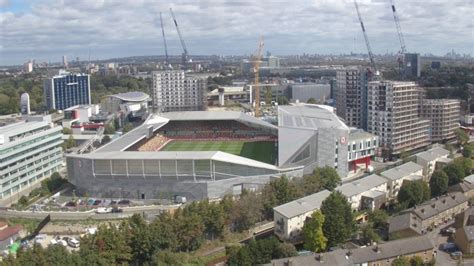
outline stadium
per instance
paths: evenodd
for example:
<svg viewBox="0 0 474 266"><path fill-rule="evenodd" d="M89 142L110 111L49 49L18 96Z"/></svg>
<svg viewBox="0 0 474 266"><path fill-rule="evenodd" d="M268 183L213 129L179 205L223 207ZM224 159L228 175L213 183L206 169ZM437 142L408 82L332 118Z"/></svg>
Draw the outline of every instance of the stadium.
<svg viewBox="0 0 474 266"><path fill-rule="evenodd" d="M207 198L220 198L226 194L238 194L244 189L256 189L268 182L270 178L285 175L292 177L298 177L311 172L315 167L328 165L336 168L342 177L347 175L349 165L348 158L347 140L351 130L327 107L315 105L298 105L296 106L279 106L278 127L242 112L222 112L198 111L161 113L152 115L140 126L91 153L67 155L68 178L77 188L78 192L84 191L92 196L110 198L159 199L183 196L191 200Z"/></svg>

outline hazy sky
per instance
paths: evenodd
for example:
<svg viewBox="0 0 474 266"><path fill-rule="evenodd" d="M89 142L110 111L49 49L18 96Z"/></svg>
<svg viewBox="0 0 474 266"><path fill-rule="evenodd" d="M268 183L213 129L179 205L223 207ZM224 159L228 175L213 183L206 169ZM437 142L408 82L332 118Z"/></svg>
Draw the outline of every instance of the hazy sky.
<svg viewBox="0 0 474 266"><path fill-rule="evenodd" d="M162 11L170 54L178 55L182 52L177 33L170 15L169 8L173 8L190 54L242 55L251 53L256 49L260 33L265 36L265 50L277 55L311 53L330 54L356 52L366 53L365 45L352 0L199 0L195 1L167 0L0 0L0 65L20 64L33 57L38 61L60 61L63 54L72 59L79 56L81 60L87 59L90 50L92 59L99 59L137 55L153 55L164 54L158 13ZM443 55L453 48L456 52L474 54L474 0L395 0L405 37L408 51ZM400 48L389 0L358 0L374 53L396 53Z"/></svg>

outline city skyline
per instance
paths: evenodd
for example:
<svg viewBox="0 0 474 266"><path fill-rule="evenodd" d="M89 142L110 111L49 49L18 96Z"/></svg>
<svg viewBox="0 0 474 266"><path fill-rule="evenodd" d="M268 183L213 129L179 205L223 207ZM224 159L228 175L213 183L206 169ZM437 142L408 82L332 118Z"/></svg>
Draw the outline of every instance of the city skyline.
<svg viewBox="0 0 474 266"><path fill-rule="evenodd" d="M165 54L158 14L162 11L170 55L179 55L182 51L177 34L168 9L173 8L190 54L240 55L253 53L256 48L259 34L265 35L265 49L277 55L302 54L322 54L367 53L352 0L293 1L290 5L282 0L269 3L255 3L246 0L236 1L177 1L171 4L147 0L125 1L92 1L42 0L38 1L22 0L0 0L0 22L1 32L0 57L1 65L21 64L32 58L38 61L57 61L64 55L73 60L78 56L82 61L90 56L94 60L118 57ZM459 0L447 2L435 0L414 5L409 0L397 0L396 4L409 52L429 53L443 55L452 49L461 54L473 54L474 27L471 15L474 11L474 6L467 1ZM361 11L373 50L377 54L397 53L400 48L389 0L360 0Z"/></svg>

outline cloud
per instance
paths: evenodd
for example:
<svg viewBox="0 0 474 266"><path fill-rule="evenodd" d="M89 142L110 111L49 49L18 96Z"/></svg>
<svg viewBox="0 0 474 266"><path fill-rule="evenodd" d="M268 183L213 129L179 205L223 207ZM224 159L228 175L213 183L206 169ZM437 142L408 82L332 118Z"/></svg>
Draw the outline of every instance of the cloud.
<svg viewBox="0 0 474 266"><path fill-rule="evenodd" d="M163 54L159 13L162 12L170 54L181 54L181 48L177 34L168 8L173 8L185 41L191 54L249 54L255 50L259 35L263 34L266 40L265 49L277 54L365 52L365 47L352 0L298 0L286 1L280 0L264 1L242 0L180 0L172 1L138 0L34 0L26 12L1 11L0 16L1 62L20 63L32 57L47 61L59 61L61 55L86 57L90 48L94 57ZM453 48L460 52L472 53L473 33L472 23L473 5L464 0L397 0L396 4L409 51L426 52L442 54ZM373 50L377 53L398 52L399 44L389 0L359 0L360 9ZM8 0L0 0L0 6Z"/></svg>
<svg viewBox="0 0 474 266"><path fill-rule="evenodd" d="M10 5L10 1L8 0L0 0L0 8L4 8L9 6Z"/></svg>

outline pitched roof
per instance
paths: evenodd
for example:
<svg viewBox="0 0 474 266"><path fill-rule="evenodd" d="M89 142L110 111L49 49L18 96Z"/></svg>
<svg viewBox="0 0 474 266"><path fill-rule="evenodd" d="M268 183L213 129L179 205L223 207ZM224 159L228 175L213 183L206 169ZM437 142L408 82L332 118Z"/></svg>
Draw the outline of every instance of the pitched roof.
<svg viewBox="0 0 474 266"><path fill-rule="evenodd" d="M15 226L10 226L5 229L0 231L0 241L3 241L17 234L18 234L18 232L22 230L22 226L20 225L13 225Z"/></svg>
<svg viewBox="0 0 474 266"><path fill-rule="evenodd" d="M451 153L447 150L443 148L439 147L435 147L433 148L428 150L417 154L415 156L423 159L426 161L432 161L443 156L446 156L450 154Z"/></svg>
<svg viewBox="0 0 474 266"><path fill-rule="evenodd" d="M464 181L466 181L470 183L470 184L474 184L474 174L472 174L464 178Z"/></svg>
<svg viewBox="0 0 474 266"><path fill-rule="evenodd" d="M288 218L290 218L304 214L308 212L313 211L320 208L323 201L329 196L331 192L327 190L323 190L314 194L292 201L287 203L276 207L273 210Z"/></svg>
<svg viewBox="0 0 474 266"><path fill-rule="evenodd" d="M386 179L375 174L373 174L363 178L347 183L344 184L336 188L336 190L340 191L344 196L349 197L360 194L364 192L368 191L387 182L387 180Z"/></svg>
<svg viewBox="0 0 474 266"><path fill-rule="evenodd" d="M447 210L455 207L462 203L467 202L467 198L464 194L459 192L455 192L439 197L426 201L423 203L410 209L412 213L416 214L421 220L427 219L438 214Z"/></svg>
<svg viewBox="0 0 474 266"><path fill-rule="evenodd" d="M396 180L400 179L404 177L407 177L418 171L422 170L423 168L422 166L413 162L408 162L406 163L398 166L388 170L382 172L381 175L391 180Z"/></svg>
<svg viewBox="0 0 474 266"><path fill-rule="evenodd" d="M415 217L412 213L406 213L404 214L399 215L391 217L390 216L389 223L389 233L397 232L403 230L410 229L418 233L419 234L421 234L421 221Z"/></svg>

